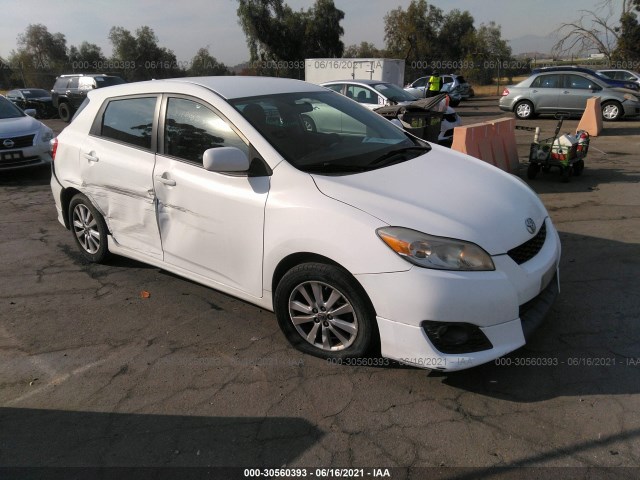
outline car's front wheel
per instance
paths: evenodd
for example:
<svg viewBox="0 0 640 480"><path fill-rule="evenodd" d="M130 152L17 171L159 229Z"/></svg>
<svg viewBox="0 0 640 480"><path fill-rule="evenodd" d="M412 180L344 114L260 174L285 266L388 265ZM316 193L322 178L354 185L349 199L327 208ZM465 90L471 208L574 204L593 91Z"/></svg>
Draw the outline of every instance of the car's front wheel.
<svg viewBox="0 0 640 480"><path fill-rule="evenodd" d="M102 215L98 212L85 195L77 194L72 198L69 208L69 223L74 236L75 241L78 246L83 257L90 262L96 263L100 263L104 261L108 254L108 249L107 240L108 230Z"/></svg>
<svg viewBox="0 0 640 480"><path fill-rule="evenodd" d="M319 263L305 263L292 268L281 279L276 289L274 301L276 315L281 329L291 344L298 349L306 353L323 358L353 358L367 355L373 348L377 334L374 311L365 292L349 273L337 266Z"/></svg>
<svg viewBox="0 0 640 480"><path fill-rule="evenodd" d="M615 121L620 119L623 113L622 107L620 103L613 101L610 101L602 103L602 116L605 121Z"/></svg>
<svg viewBox="0 0 640 480"><path fill-rule="evenodd" d="M514 108L514 113L519 119L526 120L533 118L534 114L534 109L532 103L528 101L521 101L516 104Z"/></svg>

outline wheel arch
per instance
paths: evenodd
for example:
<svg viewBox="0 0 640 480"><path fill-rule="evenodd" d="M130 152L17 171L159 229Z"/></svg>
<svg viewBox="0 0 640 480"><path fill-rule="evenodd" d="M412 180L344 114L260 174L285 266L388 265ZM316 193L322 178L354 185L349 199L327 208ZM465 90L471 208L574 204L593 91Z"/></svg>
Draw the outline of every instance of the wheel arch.
<svg viewBox="0 0 640 480"><path fill-rule="evenodd" d="M306 263L318 263L336 266L348 274L356 287L358 288L371 309L375 314L375 309L371 300L364 287L353 274L340 264L332 259L322 255L310 252L297 252L289 255L280 260L273 273L272 277L271 288L272 300L275 300L275 292L278 285L283 276L292 268L298 265Z"/></svg>
<svg viewBox="0 0 640 480"><path fill-rule="evenodd" d="M65 227L69 230L70 229L69 218L69 208L71 201L74 196L78 194L82 194L82 192L75 188L70 187L63 190L61 194L61 205Z"/></svg>

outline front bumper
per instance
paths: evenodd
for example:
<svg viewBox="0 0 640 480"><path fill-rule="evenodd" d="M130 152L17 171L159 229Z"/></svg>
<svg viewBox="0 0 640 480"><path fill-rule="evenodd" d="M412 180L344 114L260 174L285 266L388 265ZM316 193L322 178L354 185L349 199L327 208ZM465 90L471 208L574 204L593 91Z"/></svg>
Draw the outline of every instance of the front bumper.
<svg viewBox="0 0 640 480"><path fill-rule="evenodd" d="M560 240L551 222L547 219L547 239L538 254L520 266L507 255L494 256L495 272L458 272L433 270L416 267L404 272L356 276L370 296L376 311L381 344L381 352L384 357L420 367L448 371L464 369L494 360L524 345L531 332L541 323L559 292L558 267L560 256ZM431 324L458 324L473 327L490 345L479 350L472 347L455 349L455 353L445 353L436 347L423 326Z"/></svg>

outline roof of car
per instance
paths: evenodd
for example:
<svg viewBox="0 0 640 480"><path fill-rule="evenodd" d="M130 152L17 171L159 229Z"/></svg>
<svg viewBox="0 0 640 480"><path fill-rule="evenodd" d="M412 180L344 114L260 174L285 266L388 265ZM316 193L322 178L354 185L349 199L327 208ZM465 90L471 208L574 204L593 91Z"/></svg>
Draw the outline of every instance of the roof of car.
<svg viewBox="0 0 640 480"><path fill-rule="evenodd" d="M178 93L181 89L181 85L186 84L203 87L216 93L227 100L248 97L295 92L303 92L324 91L319 86L297 80L281 78L267 77L232 76L211 76L209 77L188 77L137 82L112 86L91 91L90 96L102 95L106 96L140 94L154 92L173 91Z"/></svg>
<svg viewBox="0 0 640 480"><path fill-rule="evenodd" d="M381 81L383 80L361 79L347 79L343 80L336 80L332 81L324 82L320 85L326 85L340 83L348 83L359 84L370 85L385 84L389 84L392 82Z"/></svg>

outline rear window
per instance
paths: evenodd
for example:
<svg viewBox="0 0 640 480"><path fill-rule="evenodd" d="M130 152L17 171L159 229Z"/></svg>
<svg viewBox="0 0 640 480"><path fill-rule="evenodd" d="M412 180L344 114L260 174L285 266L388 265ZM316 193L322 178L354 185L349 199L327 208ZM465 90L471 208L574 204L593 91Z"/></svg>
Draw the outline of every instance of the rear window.
<svg viewBox="0 0 640 480"><path fill-rule="evenodd" d="M100 131L100 136L145 149L151 149L151 135L157 99L155 97L140 97L114 100L110 101L105 110L102 119L102 123Z"/></svg>
<svg viewBox="0 0 640 480"><path fill-rule="evenodd" d="M97 88L122 84L126 83L122 78L114 76L110 76L108 77L95 77L94 79L96 83Z"/></svg>

